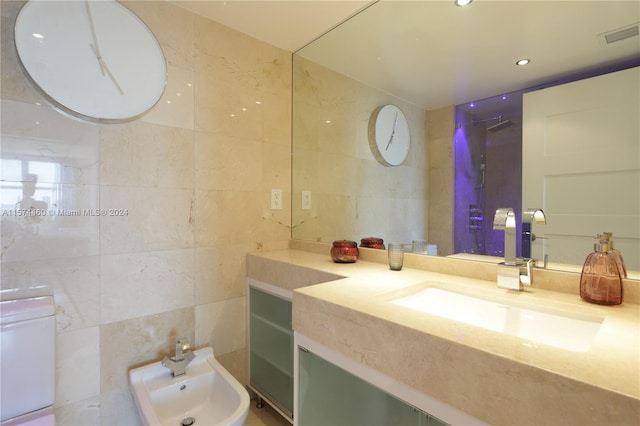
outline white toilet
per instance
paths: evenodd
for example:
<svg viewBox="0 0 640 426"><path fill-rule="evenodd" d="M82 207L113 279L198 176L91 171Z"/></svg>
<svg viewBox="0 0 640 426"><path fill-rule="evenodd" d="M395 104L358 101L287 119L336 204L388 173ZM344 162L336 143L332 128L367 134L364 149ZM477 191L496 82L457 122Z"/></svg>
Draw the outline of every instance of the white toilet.
<svg viewBox="0 0 640 426"><path fill-rule="evenodd" d="M1 384L0 395L0 426L6 426L52 426L55 422L53 407L55 391L55 340L56 326L54 301L52 296L44 296L21 299L0 301L0 380Z"/></svg>

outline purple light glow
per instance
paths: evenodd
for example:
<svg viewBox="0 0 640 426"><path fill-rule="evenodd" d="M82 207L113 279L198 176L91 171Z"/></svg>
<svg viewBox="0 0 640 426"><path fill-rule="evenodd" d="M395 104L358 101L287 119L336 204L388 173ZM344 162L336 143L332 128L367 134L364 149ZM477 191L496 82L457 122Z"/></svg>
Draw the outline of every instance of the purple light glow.
<svg viewBox="0 0 640 426"><path fill-rule="evenodd" d="M454 170L454 253L469 253L499 256L504 256L504 233L493 231L492 224L493 215L496 209L505 206L513 207L519 218L521 205L521 136L509 131L498 133L487 133L485 126L462 126L455 129L453 144ZM470 121L470 113L457 108L455 118L457 122L465 123ZM521 225L517 224L517 234Z"/></svg>

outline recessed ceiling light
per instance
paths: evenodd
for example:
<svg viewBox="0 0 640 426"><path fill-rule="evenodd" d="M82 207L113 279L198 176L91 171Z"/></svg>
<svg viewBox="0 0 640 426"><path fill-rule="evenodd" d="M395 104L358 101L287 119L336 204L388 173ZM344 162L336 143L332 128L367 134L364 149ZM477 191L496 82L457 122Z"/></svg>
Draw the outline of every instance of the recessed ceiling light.
<svg viewBox="0 0 640 426"><path fill-rule="evenodd" d="M455 5L461 7L469 5L473 0L454 0Z"/></svg>
<svg viewBox="0 0 640 426"><path fill-rule="evenodd" d="M516 64L517 65L521 66L529 64L532 61L529 59L525 58L517 61Z"/></svg>

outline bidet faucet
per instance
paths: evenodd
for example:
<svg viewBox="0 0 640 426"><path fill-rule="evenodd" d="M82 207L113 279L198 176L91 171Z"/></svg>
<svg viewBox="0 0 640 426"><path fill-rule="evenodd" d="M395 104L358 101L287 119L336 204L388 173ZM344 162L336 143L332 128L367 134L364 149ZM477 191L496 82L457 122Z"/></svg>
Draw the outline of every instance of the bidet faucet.
<svg viewBox="0 0 640 426"><path fill-rule="evenodd" d="M175 356L171 357L165 356L161 363L165 367L171 370L173 377L178 377L186 374L186 366L195 358L195 354L191 350L190 345L185 338L180 338L176 340L175 349Z"/></svg>
<svg viewBox="0 0 640 426"><path fill-rule="evenodd" d="M539 208L529 208L523 213L521 237L521 256L525 259L531 259L532 244L536 237L532 231L533 229L533 224L546 224L546 217L543 210Z"/></svg>

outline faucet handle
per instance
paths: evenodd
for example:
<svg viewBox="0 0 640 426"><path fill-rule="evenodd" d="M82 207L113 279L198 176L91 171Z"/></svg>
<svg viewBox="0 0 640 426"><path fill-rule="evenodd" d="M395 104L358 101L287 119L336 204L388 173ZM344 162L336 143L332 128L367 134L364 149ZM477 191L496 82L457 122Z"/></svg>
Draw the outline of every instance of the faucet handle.
<svg viewBox="0 0 640 426"><path fill-rule="evenodd" d="M510 290L522 290L522 285L532 286L532 280L531 267L534 261L530 259L523 262L519 260L516 264L511 264L504 262L497 264L497 287ZM526 273L521 270L525 267Z"/></svg>
<svg viewBox="0 0 640 426"><path fill-rule="evenodd" d="M180 345L182 350L185 351L190 350L190 345L186 338L182 337L184 338L179 338L177 341L177 345Z"/></svg>
<svg viewBox="0 0 640 426"><path fill-rule="evenodd" d="M526 267L526 275L520 274L520 282L525 285L530 286L532 285L532 281L531 266L534 261L532 260L534 259L528 259L525 261Z"/></svg>
<svg viewBox="0 0 640 426"><path fill-rule="evenodd" d="M190 351L191 347L189 343L186 338L182 337L177 339L175 349L175 358L180 360L183 356L183 352Z"/></svg>

